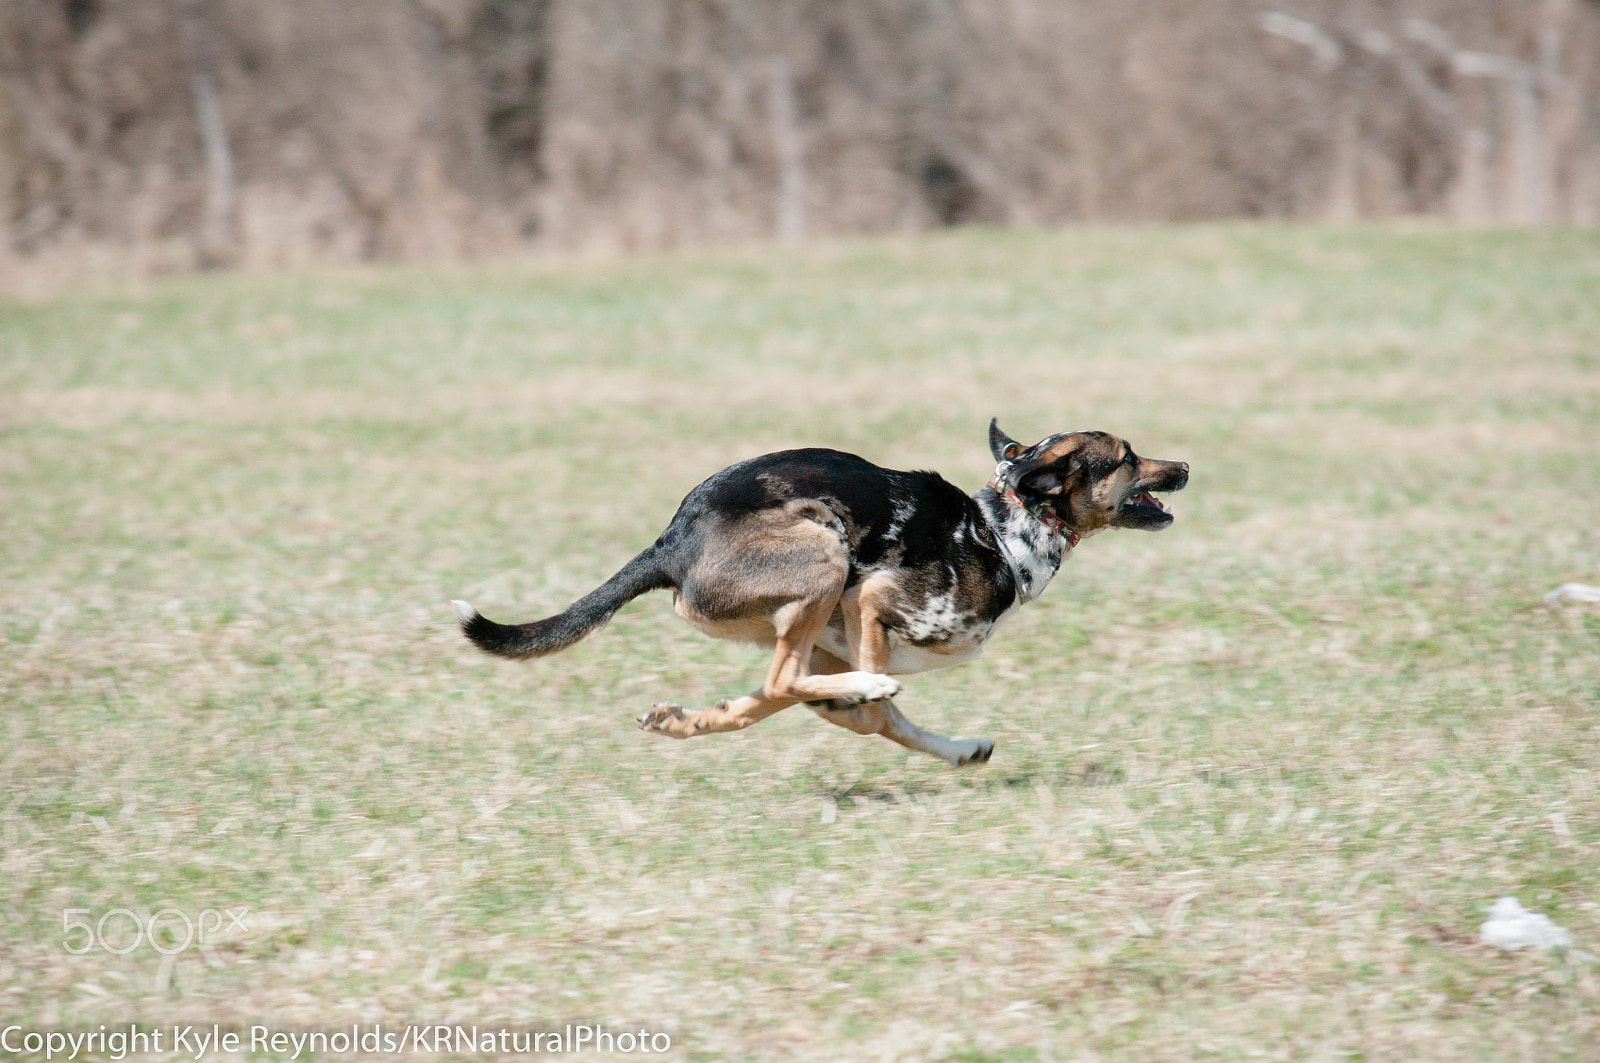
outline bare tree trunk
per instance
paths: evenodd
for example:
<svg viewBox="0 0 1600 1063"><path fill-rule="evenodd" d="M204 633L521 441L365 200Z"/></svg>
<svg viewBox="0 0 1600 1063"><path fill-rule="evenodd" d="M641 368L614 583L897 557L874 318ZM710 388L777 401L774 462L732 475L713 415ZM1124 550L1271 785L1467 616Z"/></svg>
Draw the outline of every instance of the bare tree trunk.
<svg viewBox="0 0 1600 1063"><path fill-rule="evenodd" d="M225 125L214 81L209 73L200 71L192 75L190 82L197 122L205 160L206 186L204 210L200 236L201 265L208 268L229 265L235 258L234 236L236 216L235 174Z"/></svg>
<svg viewBox="0 0 1600 1063"><path fill-rule="evenodd" d="M190 70L188 79L195 120L202 149L205 173L205 194L197 248L201 268L218 268L230 265L237 260L237 196L233 158L214 74L217 46L214 29L209 25L196 0L189 0L181 11L182 31Z"/></svg>
<svg viewBox="0 0 1600 1063"><path fill-rule="evenodd" d="M791 244L804 240L806 228L806 186L801 138L799 131L795 81L791 63L784 56L773 56L768 63L767 113L775 151L776 164L777 236L780 241Z"/></svg>
<svg viewBox="0 0 1600 1063"><path fill-rule="evenodd" d="M1361 156L1361 140L1356 104L1350 99L1341 99L1338 104L1334 130L1334 159L1326 210L1328 220L1336 222L1348 222L1356 220L1361 214L1360 180Z"/></svg>
<svg viewBox="0 0 1600 1063"><path fill-rule="evenodd" d="M19 204L21 183L23 178L22 154L23 150L23 133L21 119L13 103L9 84L0 77L0 234L0 247L13 240L12 227L20 216Z"/></svg>
<svg viewBox="0 0 1600 1063"><path fill-rule="evenodd" d="M1470 126L1462 131L1457 163L1458 171L1452 194L1452 212L1455 220L1468 223L1483 223L1493 216L1489 174L1491 141L1487 132L1479 126Z"/></svg>
<svg viewBox="0 0 1600 1063"><path fill-rule="evenodd" d="M1504 124L1509 130L1510 153L1509 168L1501 210L1509 220L1526 224L1537 224L1546 220L1546 172L1538 83L1533 65L1509 57L1463 50L1453 56L1454 70L1461 75L1495 82L1504 112Z"/></svg>

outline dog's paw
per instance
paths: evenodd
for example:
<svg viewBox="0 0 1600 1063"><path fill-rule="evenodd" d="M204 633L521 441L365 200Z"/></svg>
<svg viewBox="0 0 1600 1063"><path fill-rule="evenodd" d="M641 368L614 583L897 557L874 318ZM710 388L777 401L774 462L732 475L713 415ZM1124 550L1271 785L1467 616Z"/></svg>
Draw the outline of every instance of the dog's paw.
<svg viewBox="0 0 1600 1063"><path fill-rule="evenodd" d="M962 752L958 753L954 765L958 767L973 766L979 766L988 762L992 755L994 747L993 741L986 740L974 740L956 743L962 748Z"/></svg>
<svg viewBox="0 0 1600 1063"><path fill-rule="evenodd" d="M850 705L856 705L889 699L899 694L902 688L900 683L891 676L875 673L860 673L863 678L856 684L857 690L848 697L838 700Z"/></svg>
<svg viewBox="0 0 1600 1063"><path fill-rule="evenodd" d="M670 703L659 703L637 721L640 729L677 738L688 737L672 726L683 723L686 718L685 710L680 706Z"/></svg>

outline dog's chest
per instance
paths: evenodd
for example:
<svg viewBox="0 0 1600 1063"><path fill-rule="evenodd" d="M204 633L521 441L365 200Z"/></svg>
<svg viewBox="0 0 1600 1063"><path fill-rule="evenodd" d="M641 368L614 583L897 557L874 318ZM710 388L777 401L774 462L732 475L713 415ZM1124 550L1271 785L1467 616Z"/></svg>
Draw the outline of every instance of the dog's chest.
<svg viewBox="0 0 1600 1063"><path fill-rule="evenodd" d="M899 675L949 668L969 661L981 654L984 644L1014 607L998 615L985 615L984 610L961 606L954 591L927 596L916 602L901 601L889 616L880 617L885 623L889 650L888 673ZM819 645L840 659L850 660L850 650L842 620L836 617L819 639Z"/></svg>

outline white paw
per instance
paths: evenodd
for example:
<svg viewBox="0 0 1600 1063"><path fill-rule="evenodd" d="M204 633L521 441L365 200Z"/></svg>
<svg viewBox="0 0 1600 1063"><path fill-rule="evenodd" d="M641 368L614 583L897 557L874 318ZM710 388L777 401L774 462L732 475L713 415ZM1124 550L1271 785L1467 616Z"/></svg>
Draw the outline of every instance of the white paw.
<svg viewBox="0 0 1600 1063"><path fill-rule="evenodd" d="M969 740L953 742L956 747L956 758L953 763L956 767L981 765L988 762L993 752L993 742L989 740Z"/></svg>
<svg viewBox="0 0 1600 1063"><path fill-rule="evenodd" d="M901 691L901 684L891 676L874 673L861 673L862 678L857 684L857 693L849 700L863 703L882 700L894 697Z"/></svg>

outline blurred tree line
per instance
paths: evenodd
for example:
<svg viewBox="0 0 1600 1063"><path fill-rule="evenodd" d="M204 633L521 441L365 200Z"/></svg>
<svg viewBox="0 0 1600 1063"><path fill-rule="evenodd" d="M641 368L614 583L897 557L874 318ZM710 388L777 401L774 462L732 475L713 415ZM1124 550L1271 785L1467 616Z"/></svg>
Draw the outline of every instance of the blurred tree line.
<svg viewBox="0 0 1600 1063"><path fill-rule="evenodd" d="M22 255L63 242L181 246L199 265L471 256L518 248L648 247L985 223L1026 225L1246 217L1350 219L1420 214L1473 222L1592 223L1600 216L1600 0L624 0L0 0L0 255Z"/></svg>

